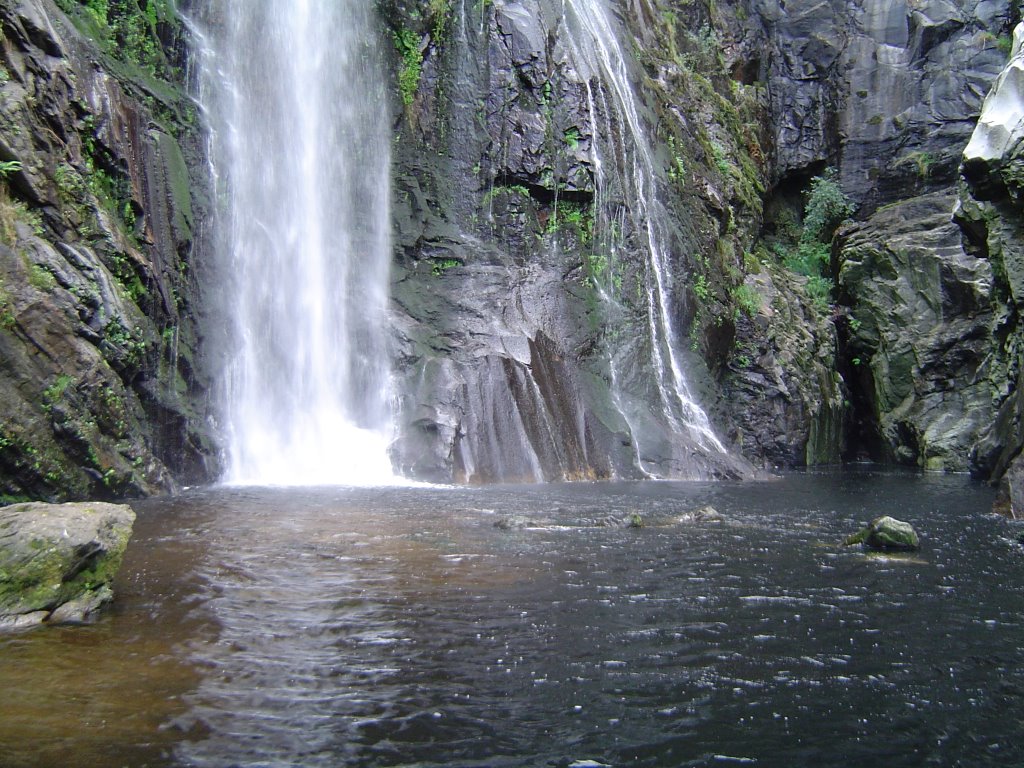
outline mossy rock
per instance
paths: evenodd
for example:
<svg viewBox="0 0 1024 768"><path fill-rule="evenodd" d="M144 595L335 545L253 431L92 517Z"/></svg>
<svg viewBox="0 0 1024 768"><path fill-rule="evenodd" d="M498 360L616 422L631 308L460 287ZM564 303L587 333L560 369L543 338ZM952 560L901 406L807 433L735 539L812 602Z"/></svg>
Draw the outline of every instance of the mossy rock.
<svg viewBox="0 0 1024 768"><path fill-rule="evenodd" d="M22 626L47 620L63 620L82 619L112 595L109 587L121 564L136 516L129 506L100 503L75 503L56 505L40 503L23 503L0 508L0 627Z"/></svg>
<svg viewBox="0 0 1024 768"><path fill-rule="evenodd" d="M918 535L910 524L884 515L874 520L865 528L845 540L844 545L849 546L859 544L871 549L883 551L916 551L921 547Z"/></svg>

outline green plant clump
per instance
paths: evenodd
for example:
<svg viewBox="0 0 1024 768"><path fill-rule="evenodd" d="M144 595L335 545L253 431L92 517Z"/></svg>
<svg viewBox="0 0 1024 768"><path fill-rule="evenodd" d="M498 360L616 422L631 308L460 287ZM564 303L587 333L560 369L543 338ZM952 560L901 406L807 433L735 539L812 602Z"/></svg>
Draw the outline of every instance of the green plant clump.
<svg viewBox="0 0 1024 768"><path fill-rule="evenodd" d="M431 270L433 275L436 277L441 277L447 270L461 265L460 260L449 258L438 258L432 260Z"/></svg>
<svg viewBox="0 0 1024 768"><path fill-rule="evenodd" d="M98 40L106 53L113 57L133 64L152 75L157 76L168 75L170 67L163 52L157 26L163 23L178 23L173 0L56 0L59 7L88 34Z"/></svg>
<svg viewBox="0 0 1024 768"><path fill-rule="evenodd" d="M785 266L794 272L808 277L807 292L819 308L826 309L830 301L833 284L827 275L830 261L830 243L838 225L854 211L853 204L841 189L834 170L830 169L821 176L815 177L811 180L804 212L803 225L795 249L788 250L780 245L776 245L776 250Z"/></svg>
<svg viewBox="0 0 1024 768"><path fill-rule="evenodd" d="M747 316L752 317L758 313L762 307L762 297L753 287L746 284L741 284L735 288L732 292L733 297L737 305Z"/></svg>
<svg viewBox="0 0 1024 768"><path fill-rule="evenodd" d="M805 211L801 242L810 241L829 242L835 230L842 221L853 213L854 207L850 200L843 192L837 179L834 169L830 169L824 174L811 179Z"/></svg>
<svg viewBox="0 0 1024 768"><path fill-rule="evenodd" d="M418 89L422 72L423 54L421 48L419 35L411 29L402 29L394 34L394 43L401 59L398 80L399 89L402 101L407 108L412 106Z"/></svg>

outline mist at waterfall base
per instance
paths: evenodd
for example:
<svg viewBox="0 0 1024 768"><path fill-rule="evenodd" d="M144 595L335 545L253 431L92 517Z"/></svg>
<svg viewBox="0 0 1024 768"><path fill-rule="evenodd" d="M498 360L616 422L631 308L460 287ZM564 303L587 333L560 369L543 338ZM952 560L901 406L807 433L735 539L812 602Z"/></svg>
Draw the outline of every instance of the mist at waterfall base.
<svg viewBox="0 0 1024 768"><path fill-rule="evenodd" d="M372 5L361 0L285 3L217 0L204 13L213 20L196 24L204 108L211 131L211 169L224 200L217 226L225 307L220 309L228 332L222 402L228 483L265 485L372 484L394 481L386 449L390 439L390 392L385 320L390 242L388 119L380 63L371 32Z"/></svg>
<svg viewBox="0 0 1024 768"><path fill-rule="evenodd" d="M989 514L993 491L961 477L901 475L867 471L789 476L775 482L583 484L467 489L220 489L135 503L139 517L111 609L93 625L53 628L0 638L0 765L6 766L396 766L703 766L755 761L758 766L1018 766L1024 763L1024 551L1016 540L1024 525ZM923 536L920 553L876 557L838 543L870 518L896 510ZM722 514L720 522L695 520L691 513L709 503ZM642 529L620 524L635 512L643 517Z"/></svg>

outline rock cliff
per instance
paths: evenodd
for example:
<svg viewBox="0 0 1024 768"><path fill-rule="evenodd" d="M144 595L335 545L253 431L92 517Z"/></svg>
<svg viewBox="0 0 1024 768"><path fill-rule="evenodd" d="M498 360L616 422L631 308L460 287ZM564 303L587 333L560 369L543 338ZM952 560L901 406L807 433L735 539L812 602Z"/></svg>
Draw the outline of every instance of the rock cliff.
<svg viewBox="0 0 1024 768"><path fill-rule="evenodd" d="M858 3L766 2L703 4L643 1L613 4L622 23L604 31L620 38L643 129L657 148L659 209L642 212L669 220L667 311L674 322L677 353L720 438L756 464L782 467L860 457L932 468L985 471L970 458L993 414L985 362L992 339L992 270L951 221L961 156L988 90L1005 60L1010 11L1003 3L870 0ZM624 128L605 121L615 87L600 67L588 66L586 29L552 3L500 0L489 3L384 3L385 15L397 44L393 67L401 74L412 50L418 73L397 111L400 261L396 294L405 327L399 366L407 382L402 456L431 456L428 474L461 476L459 447L486 458L478 479L622 473L687 474L659 440L639 445L664 418L650 398L624 408L622 393L656 389L656 380L618 387L622 371L652 370L653 354L639 355L610 329L624 323L633 339L646 309L615 294L611 312L607 289L642 274L641 243L626 237L615 246L616 265L598 249L604 193L594 146ZM842 229L820 273L789 269L798 249L808 182L830 166L855 207L856 222ZM553 234L549 225L559 199L599 214ZM540 460L541 472L525 458L555 451L544 436L572 435L574 460ZM560 366L555 378L534 378L554 361ZM544 390L559 381L579 396Z"/></svg>
<svg viewBox="0 0 1024 768"><path fill-rule="evenodd" d="M20 0L0 3L0 157L5 173L0 185L0 388L0 494L51 499L124 496L170 490L182 479L208 477L205 458L210 454L196 354L197 279L189 260L204 206L202 149L194 108L181 87L181 27L170 3L117 0L99 5L43 0Z"/></svg>

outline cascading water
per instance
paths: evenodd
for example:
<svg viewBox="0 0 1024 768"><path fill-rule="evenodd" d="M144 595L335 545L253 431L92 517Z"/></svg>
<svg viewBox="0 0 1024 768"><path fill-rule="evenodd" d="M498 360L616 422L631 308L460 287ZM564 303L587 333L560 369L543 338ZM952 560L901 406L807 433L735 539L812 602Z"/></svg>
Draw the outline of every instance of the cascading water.
<svg viewBox="0 0 1024 768"><path fill-rule="evenodd" d="M642 120L627 68L629 57L619 44L619 32L603 0L561 0L563 26L578 68L590 70L584 76L588 96L592 136L592 163L594 167L598 224L613 260L618 244L613 233L627 228L636 233L642 250L647 252L642 290L649 356L662 417L672 436L671 474L700 473L703 462L692 460L694 447L703 456L728 454L711 427L707 416L690 392L676 348L677 340L671 314L671 280L665 223L666 212L658 198L654 150ZM609 352L613 394L634 435L639 469L644 472L644 427L635 422L646 417L645 409L627 403L625 380L635 376L634 359L620 349ZM598 287L607 306L615 313L619 302L607 285ZM609 199L618 195L626 205L616 205Z"/></svg>
<svg viewBox="0 0 1024 768"><path fill-rule="evenodd" d="M203 104L211 126L211 157L218 192L220 264L227 287L222 308L227 327L223 389L228 482L238 484L374 484L393 480L387 449L390 437L389 368L384 334L390 252L389 139L382 70L374 42L373 5L362 0L213 0L199 24Z"/></svg>

